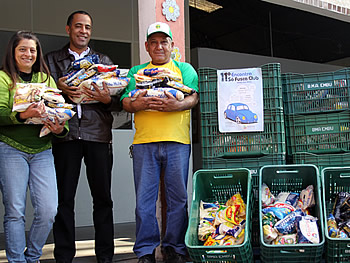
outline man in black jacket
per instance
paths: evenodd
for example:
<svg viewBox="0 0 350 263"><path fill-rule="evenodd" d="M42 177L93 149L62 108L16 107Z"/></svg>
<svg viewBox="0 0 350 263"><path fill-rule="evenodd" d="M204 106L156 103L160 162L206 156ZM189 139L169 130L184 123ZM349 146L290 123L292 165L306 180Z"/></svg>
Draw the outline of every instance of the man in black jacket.
<svg viewBox="0 0 350 263"><path fill-rule="evenodd" d="M83 158L86 166L86 173L93 201L93 218L95 230L95 253L99 263L111 262L114 253L113 206L111 195L111 174L113 158L112 153L112 127L113 117L110 111L120 111L119 99L110 96L108 89L104 84L103 90L97 90L89 92L91 97L100 103L88 104L77 104L76 115L69 121L70 133L63 139L55 140L53 144L53 151L57 176L58 196L58 211L53 228L55 245L54 254L56 262L72 262L75 255L75 217L74 212L75 196L81 168L81 162ZM64 77L73 61L92 54L98 54L101 64L113 65L110 58L89 48L89 44L92 28L92 18L86 11L76 11L68 17L66 29L71 42L60 50L51 52L46 55L46 61L59 89L63 92L67 102L71 103L71 98L80 96L81 94L77 87L69 86L64 83L67 77Z"/></svg>

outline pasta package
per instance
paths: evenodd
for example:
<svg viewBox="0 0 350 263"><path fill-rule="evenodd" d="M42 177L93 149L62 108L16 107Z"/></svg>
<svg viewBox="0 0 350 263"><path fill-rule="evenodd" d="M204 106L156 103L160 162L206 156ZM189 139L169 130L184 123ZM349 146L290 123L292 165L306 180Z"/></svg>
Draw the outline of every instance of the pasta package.
<svg viewBox="0 0 350 263"><path fill-rule="evenodd" d="M70 119L76 114L73 110L64 108L52 108L45 106L45 108L46 116L41 118L37 117L28 118L25 122L25 124L42 124L46 121L49 120L54 123L55 123L57 116L58 121L61 123ZM51 132L47 127L43 126L40 132L39 137L43 137Z"/></svg>
<svg viewBox="0 0 350 263"><path fill-rule="evenodd" d="M145 68L147 69L142 69L137 72L137 75L142 75L147 76L151 78L162 78L160 79L168 78L175 81L180 82L182 81L182 78L178 76L178 74L167 68Z"/></svg>
<svg viewBox="0 0 350 263"><path fill-rule="evenodd" d="M39 102L41 99L42 90L46 87L46 84L42 83L17 83L16 85L17 87L14 96L13 108L12 111L23 112L33 103L35 102Z"/></svg>
<svg viewBox="0 0 350 263"><path fill-rule="evenodd" d="M103 88L103 82L106 83L110 93L110 96L115 96L121 94L121 93L128 84L129 82L129 78L123 77L112 77L108 78L94 78L88 79L82 82L78 87L79 87L79 91L83 91L85 87L86 88L89 89L94 90L94 86L91 84L94 83L100 88L101 91ZM80 103L98 103L98 101L90 99L87 94L82 93L81 97L76 97L72 98L72 101L77 104Z"/></svg>
<svg viewBox="0 0 350 263"><path fill-rule="evenodd" d="M184 99L184 95L181 91L170 88L154 88L152 89L147 89L146 92L145 97L152 97L167 98L165 91L166 91L172 94L177 100L181 101ZM143 90L141 89L136 89L129 92L129 97L133 99L131 100L135 100L138 96Z"/></svg>
<svg viewBox="0 0 350 263"><path fill-rule="evenodd" d="M71 67L74 70L78 70L84 68L86 69L90 67L90 66L94 64L98 64L100 63L100 59L98 55L97 54L94 54L87 56L83 58L76 60L72 62Z"/></svg>
<svg viewBox="0 0 350 263"><path fill-rule="evenodd" d="M33 103L39 102L44 99L46 101L56 103L64 103L64 97L60 94L61 90L47 87L45 83L16 83L17 87L14 96L14 101L12 111L23 112Z"/></svg>
<svg viewBox="0 0 350 263"><path fill-rule="evenodd" d="M12 111L23 112L28 108L31 104L36 103L44 105L45 109L45 113L43 117L34 117L26 119L24 123L27 124L42 124L48 119L55 123L57 117L60 123L70 119L76 114L72 109L73 105L65 103L64 97L60 94L60 90L55 88L47 87L45 83L17 83L17 87L14 96L14 100L13 107ZM50 133L50 130L44 126L43 126L38 137L42 137Z"/></svg>

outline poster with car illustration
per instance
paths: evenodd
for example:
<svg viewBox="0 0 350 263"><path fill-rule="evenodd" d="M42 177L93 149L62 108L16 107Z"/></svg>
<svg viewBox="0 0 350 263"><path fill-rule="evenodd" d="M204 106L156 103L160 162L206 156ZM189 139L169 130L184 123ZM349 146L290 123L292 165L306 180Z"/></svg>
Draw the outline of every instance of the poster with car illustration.
<svg viewBox="0 0 350 263"><path fill-rule="evenodd" d="M218 95L218 111L219 131L223 133L226 132L249 132L262 131L264 130L263 101L263 90L261 68L248 68L244 69L217 70L218 85L217 89Z"/></svg>

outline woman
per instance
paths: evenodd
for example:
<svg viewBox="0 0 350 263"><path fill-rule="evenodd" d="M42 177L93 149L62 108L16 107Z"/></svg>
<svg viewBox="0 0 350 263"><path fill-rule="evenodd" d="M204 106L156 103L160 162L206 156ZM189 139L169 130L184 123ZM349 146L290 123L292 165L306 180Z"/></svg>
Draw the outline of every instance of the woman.
<svg viewBox="0 0 350 263"><path fill-rule="evenodd" d="M13 98L16 88L16 83L20 82L43 83L50 87L56 88L56 84L50 76L48 68L44 61L41 46L37 37L32 32L19 31L10 39L0 72L0 188L2 193L5 210L4 221L4 228L6 243L6 254L9 262L21 262L25 263L38 262L44 245L53 224L57 209L57 193L56 180L53 157L51 150L51 135L64 136L68 131L67 126L56 119L55 123L48 120L44 125L52 132L48 135L43 137L38 136L43 125L37 125L23 124L26 119L32 117L44 117L45 109L42 104L34 103L23 112L12 112ZM25 216L27 187L29 188L31 200L34 210L34 217L27 240L25 236Z"/></svg>

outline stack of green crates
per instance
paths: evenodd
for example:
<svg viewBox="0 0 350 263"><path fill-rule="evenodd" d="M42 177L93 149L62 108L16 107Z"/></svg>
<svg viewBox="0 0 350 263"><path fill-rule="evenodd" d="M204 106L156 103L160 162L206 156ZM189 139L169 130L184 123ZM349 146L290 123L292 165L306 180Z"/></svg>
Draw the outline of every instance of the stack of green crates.
<svg viewBox="0 0 350 263"><path fill-rule="evenodd" d="M246 168L250 169L253 181L253 190L256 197L253 207L255 214L253 217L253 232L252 241L254 248L259 245L258 219L257 208L257 198L259 169L265 165L282 165L286 163L286 152L284 122L281 73L281 67L279 63L272 63L261 66L263 82L264 131L258 132L234 133L222 133L219 131L218 120L217 69L207 68L199 68L199 75L200 115L201 137L202 161L202 168L207 169L232 168Z"/></svg>
<svg viewBox="0 0 350 263"><path fill-rule="evenodd" d="M261 167L268 164L285 164L285 140L281 78L280 67L280 63L272 63L261 66L263 79L264 127L264 131L258 132L232 133L223 133L219 132L218 119L217 76L217 69L205 68L199 68L200 113L202 160L202 168L206 169L229 168L246 168L250 169L253 177L253 188L256 189L258 182L258 172Z"/></svg>
<svg viewBox="0 0 350 263"><path fill-rule="evenodd" d="M350 238L336 238L330 237L327 228L327 220L328 216L332 211L336 196L340 192L350 192L350 167L330 167L322 170L323 194L323 201L324 221L326 244L326 261L330 263L350 262Z"/></svg>
<svg viewBox="0 0 350 263"><path fill-rule="evenodd" d="M265 166L260 169L259 180L259 210L261 212L262 202L261 198L262 194L261 187L264 182L267 185L274 196L276 196L281 192L300 192L308 186L312 184L314 188L315 206L310 210L310 214L318 218L318 225L320 240L320 244L304 244L282 245L273 245L265 243L263 238L262 221L262 213L259 211L260 238L260 259L262 262L273 263L277 263L290 262L294 263L307 262L320 262L322 259L324 244L325 243L324 236L323 209L321 199L321 182L318 168L313 165L283 165L279 166L273 165L275 166Z"/></svg>
<svg viewBox="0 0 350 263"><path fill-rule="evenodd" d="M287 155L288 161L295 164L313 164L317 165L319 169L326 167L338 165L342 166L344 162L350 165L350 113L349 109L350 97L350 69L346 68L333 72L302 74L287 73L282 75L283 98L285 115Z"/></svg>
<svg viewBox="0 0 350 263"><path fill-rule="evenodd" d="M252 202L253 198L251 180L251 175L249 170L244 168L239 168L235 169L224 169L202 170L196 171L193 177L193 195L189 219L189 223L185 238L185 242L190 256L193 262L225 262L248 263L252 262L253 258L253 253L250 240L251 230L251 219L252 215L251 210ZM246 221L244 237L244 241L241 245L227 246L203 246L203 242L198 239L198 227L200 219L200 201L226 203L236 192L240 193L246 205Z"/></svg>

